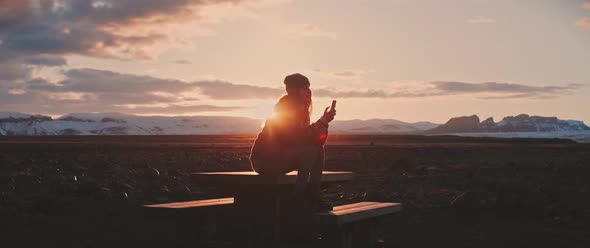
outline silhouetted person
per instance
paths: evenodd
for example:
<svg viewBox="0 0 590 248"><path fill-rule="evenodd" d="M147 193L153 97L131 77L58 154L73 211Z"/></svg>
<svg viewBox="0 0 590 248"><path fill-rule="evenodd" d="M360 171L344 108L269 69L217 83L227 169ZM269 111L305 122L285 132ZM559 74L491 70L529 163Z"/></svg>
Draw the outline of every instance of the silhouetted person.
<svg viewBox="0 0 590 248"><path fill-rule="evenodd" d="M311 202L314 209L318 211L328 211L332 209L332 204L320 198L320 181L324 165L324 147L328 134L328 126L336 114L333 102L333 108L327 107L324 111L323 116L314 123L310 123L310 117L312 110L312 93L310 89L310 83L307 77L297 73L288 76L284 79L287 95L282 96L274 108L273 117L266 120L264 128L257 138L251 152L250 159L253 170L263 175L278 175L298 170L293 198L294 202Z"/></svg>

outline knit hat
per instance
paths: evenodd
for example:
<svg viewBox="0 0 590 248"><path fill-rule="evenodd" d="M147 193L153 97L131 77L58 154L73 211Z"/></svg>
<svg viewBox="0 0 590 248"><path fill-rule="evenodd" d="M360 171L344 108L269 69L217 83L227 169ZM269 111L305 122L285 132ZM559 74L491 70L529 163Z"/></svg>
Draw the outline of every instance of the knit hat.
<svg viewBox="0 0 590 248"><path fill-rule="evenodd" d="M308 78L301 74L297 73L293 74L292 74L285 77L284 82L284 83L288 89L289 88L296 87L296 88L303 87L308 87L310 86L310 82Z"/></svg>

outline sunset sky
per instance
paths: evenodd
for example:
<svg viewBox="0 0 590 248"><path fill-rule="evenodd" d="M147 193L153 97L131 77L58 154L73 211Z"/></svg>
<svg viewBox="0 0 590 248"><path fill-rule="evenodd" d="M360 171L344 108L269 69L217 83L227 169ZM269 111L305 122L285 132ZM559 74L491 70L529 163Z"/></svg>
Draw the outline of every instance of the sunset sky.
<svg viewBox="0 0 590 248"><path fill-rule="evenodd" d="M522 113L590 121L590 1L566 0L324 0L317 1L305 0L61 0L0 0L0 110L57 116L74 112L120 112L144 115L226 115L262 118L269 116L276 100L284 93L282 81L286 75L297 72L309 77L314 95L314 119L334 99L338 100L338 119L392 118L404 121L428 121L443 123L451 117L476 114L481 118L494 117L498 122L502 117Z"/></svg>

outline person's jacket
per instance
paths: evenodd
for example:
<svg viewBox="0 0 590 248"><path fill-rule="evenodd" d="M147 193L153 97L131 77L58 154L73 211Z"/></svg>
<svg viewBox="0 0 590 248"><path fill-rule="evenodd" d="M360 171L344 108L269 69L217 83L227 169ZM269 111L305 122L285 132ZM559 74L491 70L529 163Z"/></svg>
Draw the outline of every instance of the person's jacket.
<svg viewBox="0 0 590 248"><path fill-rule="evenodd" d="M295 99L288 95L281 98L275 106L273 117L266 120L263 129L258 135L251 150L250 158L251 166L254 171L259 172L266 170L275 171L280 165L280 163L284 163L282 154L285 149L292 149L298 146L315 145L324 145L327 139L328 131L328 121L323 117L311 124L301 121L301 114L293 110L300 106Z"/></svg>
<svg viewBox="0 0 590 248"><path fill-rule="evenodd" d="M327 121L321 118L317 121L311 124L302 121L301 114L295 110L302 107L300 105L294 97L288 95L281 98L274 108L274 117L271 124L279 143L284 147L288 147L313 144L324 145L327 139L328 129L329 126Z"/></svg>

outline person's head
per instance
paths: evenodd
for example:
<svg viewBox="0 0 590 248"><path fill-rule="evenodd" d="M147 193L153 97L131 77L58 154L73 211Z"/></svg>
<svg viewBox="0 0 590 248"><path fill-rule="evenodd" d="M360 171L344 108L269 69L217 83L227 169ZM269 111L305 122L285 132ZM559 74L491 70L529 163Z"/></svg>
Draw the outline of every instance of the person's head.
<svg viewBox="0 0 590 248"><path fill-rule="evenodd" d="M310 84L309 79L301 74L295 73L285 77L284 82L286 88L287 94L280 99L278 104L275 107L275 111L285 114L292 113L287 115L299 116L295 117L305 123L309 124L312 107Z"/></svg>
<svg viewBox="0 0 590 248"><path fill-rule="evenodd" d="M284 82L286 89L288 95L294 96L303 101L311 103L311 97L310 82L308 78L301 74L295 73L285 77Z"/></svg>

